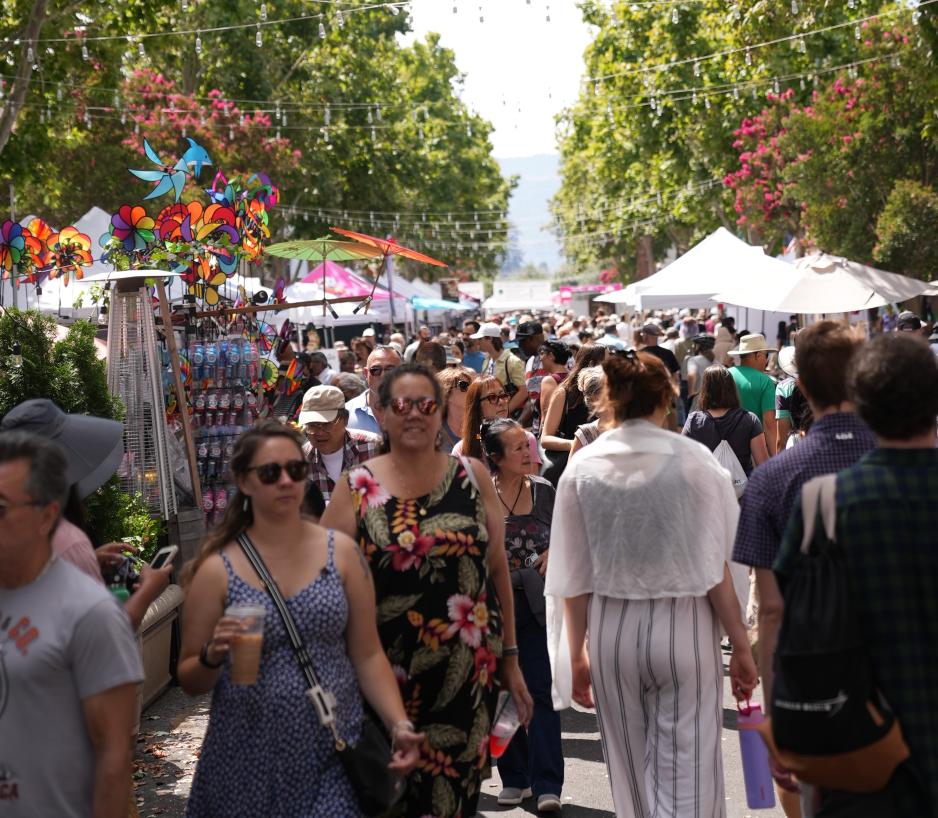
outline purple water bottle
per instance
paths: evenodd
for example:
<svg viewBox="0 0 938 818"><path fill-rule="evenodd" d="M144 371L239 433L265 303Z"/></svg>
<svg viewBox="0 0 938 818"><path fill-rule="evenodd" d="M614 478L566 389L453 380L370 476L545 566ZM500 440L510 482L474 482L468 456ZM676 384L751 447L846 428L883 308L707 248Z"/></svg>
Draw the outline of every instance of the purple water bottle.
<svg viewBox="0 0 938 818"><path fill-rule="evenodd" d="M765 743L756 730L757 726L765 721L760 704L747 703L739 708L737 721L744 778L748 806L751 810L775 807L775 796L773 782L769 766L768 750Z"/></svg>

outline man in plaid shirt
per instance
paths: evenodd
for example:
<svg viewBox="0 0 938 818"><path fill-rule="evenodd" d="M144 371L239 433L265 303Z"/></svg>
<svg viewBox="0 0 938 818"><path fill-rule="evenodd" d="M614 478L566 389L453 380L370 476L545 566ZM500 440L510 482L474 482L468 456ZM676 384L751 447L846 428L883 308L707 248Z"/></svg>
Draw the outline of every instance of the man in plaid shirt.
<svg viewBox="0 0 938 818"><path fill-rule="evenodd" d="M899 767L884 792L865 795L837 792L821 792L821 814L938 816L938 612L938 451L936 447L936 416L938 412L938 363L925 341L901 332L878 337L858 352L849 376L849 391L858 412L876 436L878 447L838 474L836 485L836 541L845 549L861 627L877 686L898 717L912 758ZM798 497L774 568L782 583L798 561L804 523Z"/></svg>
<svg viewBox="0 0 938 818"><path fill-rule="evenodd" d="M345 406L345 397L341 390L334 386L318 385L305 393L298 423L304 428L307 439L303 450L310 463L310 479L321 491L324 501L328 504L336 482L344 472L376 456L381 446L381 437L370 432L348 428L349 413Z"/></svg>

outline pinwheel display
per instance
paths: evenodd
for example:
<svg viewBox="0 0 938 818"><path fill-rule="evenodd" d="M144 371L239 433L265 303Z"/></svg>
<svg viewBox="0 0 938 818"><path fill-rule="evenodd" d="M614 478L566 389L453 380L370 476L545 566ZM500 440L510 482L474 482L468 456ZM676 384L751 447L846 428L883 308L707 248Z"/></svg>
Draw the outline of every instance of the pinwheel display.
<svg viewBox="0 0 938 818"><path fill-rule="evenodd" d="M123 204L112 216L108 235L117 240L126 252L141 251L147 249L148 245L154 241L156 236L154 219L147 214L145 209L139 205Z"/></svg>

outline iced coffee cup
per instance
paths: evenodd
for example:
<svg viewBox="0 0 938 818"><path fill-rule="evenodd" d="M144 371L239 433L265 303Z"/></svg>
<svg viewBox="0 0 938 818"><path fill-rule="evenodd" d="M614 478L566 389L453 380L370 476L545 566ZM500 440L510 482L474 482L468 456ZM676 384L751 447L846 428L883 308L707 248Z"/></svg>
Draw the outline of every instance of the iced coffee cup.
<svg viewBox="0 0 938 818"><path fill-rule="evenodd" d="M247 605L238 605L227 608L224 615L241 620L241 631L233 642L231 652L230 679L232 683L242 685L252 685L256 683L263 643L263 633L266 611L263 606Z"/></svg>

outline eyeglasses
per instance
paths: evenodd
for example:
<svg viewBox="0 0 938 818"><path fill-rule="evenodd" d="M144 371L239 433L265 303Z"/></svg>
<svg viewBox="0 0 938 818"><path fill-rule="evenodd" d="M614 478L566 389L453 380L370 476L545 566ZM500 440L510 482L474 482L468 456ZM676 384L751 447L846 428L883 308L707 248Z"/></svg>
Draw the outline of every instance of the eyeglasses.
<svg viewBox="0 0 938 818"><path fill-rule="evenodd" d="M501 392L488 395L481 399L487 401L492 405L497 405L501 403L505 403L510 401L510 397L507 392Z"/></svg>
<svg viewBox="0 0 938 818"><path fill-rule="evenodd" d="M3 519L6 515L8 510L22 507L33 506L42 506L43 504L37 501L12 502L0 501L0 519Z"/></svg>
<svg viewBox="0 0 938 818"><path fill-rule="evenodd" d="M246 471L256 471L259 480L262 484L271 485L279 480L284 469L289 477L293 482L298 482L307 478L309 473L309 465L307 461L298 459L289 461L283 465L275 462L262 464L257 466L249 467Z"/></svg>
<svg viewBox="0 0 938 818"><path fill-rule="evenodd" d="M428 416L436 412L438 406L437 402L434 398L426 397L414 399L401 397L390 400L390 407L394 414L399 416L403 416L410 413L415 406L419 413L423 415Z"/></svg>
<svg viewBox="0 0 938 818"><path fill-rule="evenodd" d="M457 388L462 392L466 392L471 384L471 381L467 380L458 380L455 384L456 388Z"/></svg>
<svg viewBox="0 0 938 818"><path fill-rule="evenodd" d="M309 422L305 424L305 429L307 433L315 433L321 431L328 431L336 424L339 419L339 414L333 420L325 422Z"/></svg>
<svg viewBox="0 0 938 818"><path fill-rule="evenodd" d="M387 366L373 366L368 368L368 373L374 378L378 378L385 374L392 372L398 368L397 365L391 365Z"/></svg>

